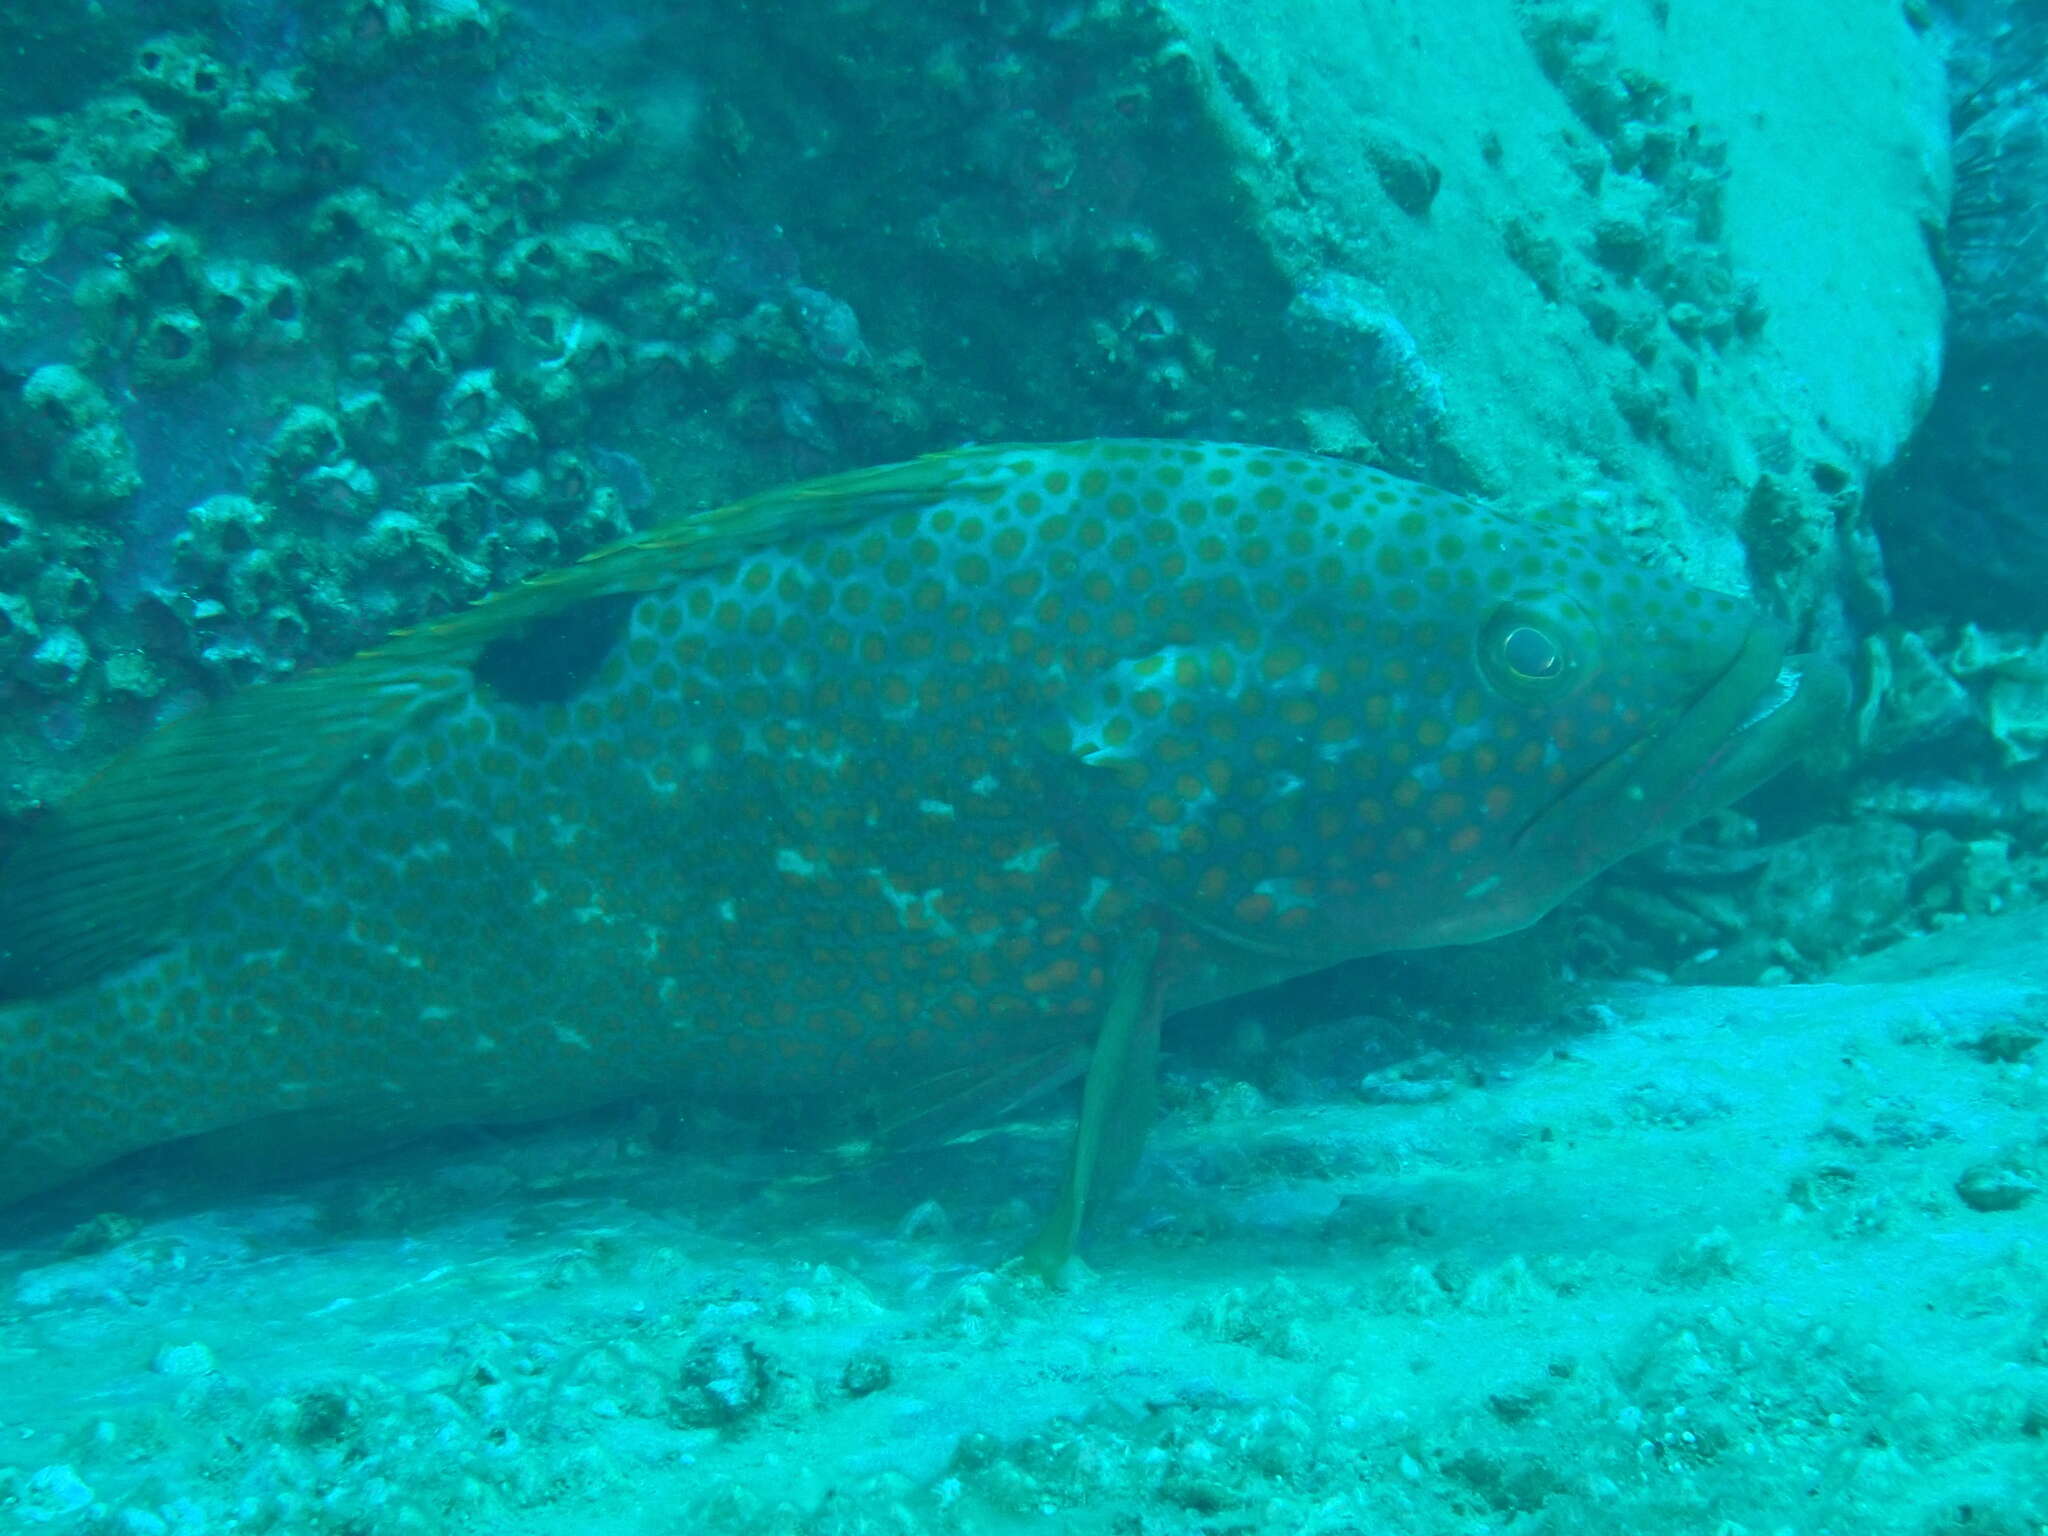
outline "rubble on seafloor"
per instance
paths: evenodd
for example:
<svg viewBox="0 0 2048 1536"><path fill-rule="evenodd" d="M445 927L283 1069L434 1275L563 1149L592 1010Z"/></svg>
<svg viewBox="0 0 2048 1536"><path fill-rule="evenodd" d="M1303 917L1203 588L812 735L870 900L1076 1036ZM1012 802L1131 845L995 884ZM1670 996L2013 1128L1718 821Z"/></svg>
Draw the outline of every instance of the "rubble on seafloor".
<svg viewBox="0 0 2048 1536"><path fill-rule="evenodd" d="M0 1222L0 1529L141 1532L598 1528L638 1532L1019 1531L1052 1519L1071 1531L1613 1529L1777 1528L1790 1519L1901 1536L1968 1528L2023 1532L2048 1517L2042 1239L2048 931L2039 913L1969 921L1861 961L1819 986L1582 986L1464 1020L1418 1009L1413 980L1361 974L1313 1025L1287 1000L1180 1021L1169 1033L1163 1122L1136 1180L1096 1224L1089 1277L1059 1292L1008 1267L1056 1170L1065 1124L1033 1114L944 1149L871 1162L702 1103L650 1102L536 1130L472 1134L270 1189L127 1169Z"/></svg>

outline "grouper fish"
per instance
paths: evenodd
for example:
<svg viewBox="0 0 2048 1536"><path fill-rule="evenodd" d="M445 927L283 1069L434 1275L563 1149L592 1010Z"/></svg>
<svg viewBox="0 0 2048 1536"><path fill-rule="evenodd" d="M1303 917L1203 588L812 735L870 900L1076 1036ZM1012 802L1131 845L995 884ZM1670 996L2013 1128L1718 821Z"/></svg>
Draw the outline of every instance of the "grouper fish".
<svg viewBox="0 0 2048 1536"><path fill-rule="evenodd" d="M132 1150L199 1135L366 1148L458 1122L530 1120L638 1093L771 1095L902 1114L1087 1072L1066 1182L1032 1256L1051 1270L1071 1253L1091 1191L1132 1159L1149 1103L1160 1016L1373 952L1479 941L1529 924L1607 865L1741 795L1827 734L1846 706L1844 675L1827 661L1787 654L1785 630L1744 603L1646 567L1603 532L1504 512L1346 461L1230 444L1105 440L970 448L802 484L671 522L327 669L230 696L166 724L35 825L0 872L0 1201L48 1188Z"/></svg>

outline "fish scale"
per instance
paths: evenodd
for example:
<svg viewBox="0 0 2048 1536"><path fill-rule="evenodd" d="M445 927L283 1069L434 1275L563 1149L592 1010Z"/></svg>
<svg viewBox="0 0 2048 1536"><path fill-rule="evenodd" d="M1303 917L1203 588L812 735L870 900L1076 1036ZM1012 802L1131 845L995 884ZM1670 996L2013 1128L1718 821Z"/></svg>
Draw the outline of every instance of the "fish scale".
<svg viewBox="0 0 2048 1536"><path fill-rule="evenodd" d="M1144 995L1125 957L1140 931L1155 1005L1170 1012L1373 951L1482 938L1528 923L1603 866L1756 783L1842 704L1831 668L1784 657L1780 635L1743 604L1638 566L1614 540L1508 515L1353 463L1233 445L1110 440L969 450L797 487L668 525L332 671L247 694L172 728L50 820L0 874L0 918L15 935L0 978L20 1001L0 1015L0 1196L23 1195L142 1145L259 1124L271 1145L367 1146L456 1121L532 1119L642 1090L820 1096L848 1105L908 1083L969 1079L1090 1041L1117 998ZM630 596L621 634L571 697L535 702L490 681L538 622ZM122 862L122 845L161 851L149 870Z"/></svg>

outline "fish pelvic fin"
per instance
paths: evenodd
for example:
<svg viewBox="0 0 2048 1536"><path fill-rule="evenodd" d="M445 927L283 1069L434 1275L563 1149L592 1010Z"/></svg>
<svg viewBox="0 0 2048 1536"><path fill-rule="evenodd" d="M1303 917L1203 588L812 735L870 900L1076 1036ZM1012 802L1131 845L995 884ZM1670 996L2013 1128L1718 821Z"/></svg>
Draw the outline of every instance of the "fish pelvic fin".
<svg viewBox="0 0 2048 1536"><path fill-rule="evenodd" d="M1114 960L1109 994L1084 1086L1082 1107L1061 1189L1046 1223L1015 1262L1022 1271L1039 1277L1055 1288L1066 1288L1075 1280L1076 1252L1092 1202L1113 1190L1134 1169L1156 1112L1158 1063L1163 1000L1156 963L1162 939L1158 927L1148 924L1124 938Z"/></svg>
<svg viewBox="0 0 2048 1536"><path fill-rule="evenodd" d="M972 448L790 486L659 525L428 624L405 631L346 662L217 700L165 725L119 756L27 832L0 871L0 1002L53 995L113 973L173 941L199 901L323 794L341 775L381 750L397 733L469 690L472 666L486 646L591 599L656 590L779 541L1003 485L1002 449Z"/></svg>

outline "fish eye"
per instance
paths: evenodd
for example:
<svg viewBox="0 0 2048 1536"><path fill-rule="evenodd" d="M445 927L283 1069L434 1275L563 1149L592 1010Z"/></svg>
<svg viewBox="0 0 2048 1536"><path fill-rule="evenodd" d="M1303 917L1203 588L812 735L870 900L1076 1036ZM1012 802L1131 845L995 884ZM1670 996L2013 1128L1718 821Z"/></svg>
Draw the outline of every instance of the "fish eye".
<svg viewBox="0 0 2048 1536"><path fill-rule="evenodd" d="M1517 678L1528 681L1538 681L1558 676L1562 673L1564 662L1561 648L1553 638L1538 628L1524 624L1514 628L1505 635L1500 644L1500 655L1503 663Z"/></svg>
<svg viewBox="0 0 2048 1536"><path fill-rule="evenodd" d="M1507 599L1486 618L1479 631L1476 661L1483 676L1496 692L1510 699L1531 704L1554 701L1571 692L1594 668L1599 648L1597 627L1582 606L1568 595L1530 592Z"/></svg>

